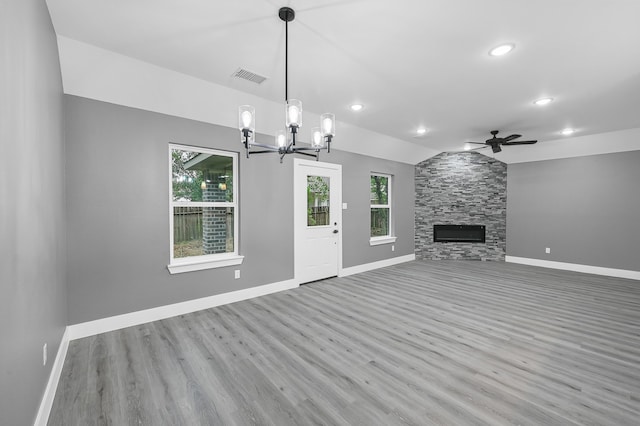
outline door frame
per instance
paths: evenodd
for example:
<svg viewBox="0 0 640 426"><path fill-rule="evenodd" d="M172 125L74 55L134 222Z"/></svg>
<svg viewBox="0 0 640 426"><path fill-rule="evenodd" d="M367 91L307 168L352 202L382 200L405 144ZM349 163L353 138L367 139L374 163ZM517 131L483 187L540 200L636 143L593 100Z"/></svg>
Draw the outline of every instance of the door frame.
<svg viewBox="0 0 640 426"><path fill-rule="evenodd" d="M301 268L298 262L299 257L296 254L300 248L301 229L306 226L306 215L297 214L296 209L300 201L298 197L302 190L301 185L305 190L301 192L306 194L306 179L308 168L327 169L337 171L339 176L339 181L337 186L340 190L335 194L337 209L336 215L338 224L337 258L337 267L336 276L340 276L342 269L343 260L342 251L343 238L342 213L342 165L338 164L293 158L293 182L294 200L293 204L294 226L294 279L298 284L302 284L301 273ZM306 207L306 199L304 204Z"/></svg>

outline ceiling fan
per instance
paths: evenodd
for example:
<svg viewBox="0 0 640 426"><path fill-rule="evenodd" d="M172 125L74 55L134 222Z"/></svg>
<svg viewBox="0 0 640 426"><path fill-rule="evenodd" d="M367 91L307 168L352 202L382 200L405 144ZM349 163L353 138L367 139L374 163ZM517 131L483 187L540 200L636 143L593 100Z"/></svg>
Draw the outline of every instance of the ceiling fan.
<svg viewBox="0 0 640 426"><path fill-rule="evenodd" d="M519 141L513 141L522 136L518 134L513 134L503 138L496 135L500 132L498 130L494 130L490 132L493 136L492 138L488 139L484 142L466 142L469 144L475 144L484 145L486 146L475 148L476 149L484 148L489 145L494 153L500 152L502 151L501 146L518 145L533 144L537 143L537 140Z"/></svg>

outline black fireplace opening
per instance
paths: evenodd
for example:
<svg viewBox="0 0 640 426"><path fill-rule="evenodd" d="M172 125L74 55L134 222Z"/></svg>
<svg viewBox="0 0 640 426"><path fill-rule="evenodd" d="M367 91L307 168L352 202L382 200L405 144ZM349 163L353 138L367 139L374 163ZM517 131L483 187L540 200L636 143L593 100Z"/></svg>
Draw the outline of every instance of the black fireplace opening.
<svg viewBox="0 0 640 426"><path fill-rule="evenodd" d="M434 242L462 242L485 243L485 225L434 225L433 232Z"/></svg>

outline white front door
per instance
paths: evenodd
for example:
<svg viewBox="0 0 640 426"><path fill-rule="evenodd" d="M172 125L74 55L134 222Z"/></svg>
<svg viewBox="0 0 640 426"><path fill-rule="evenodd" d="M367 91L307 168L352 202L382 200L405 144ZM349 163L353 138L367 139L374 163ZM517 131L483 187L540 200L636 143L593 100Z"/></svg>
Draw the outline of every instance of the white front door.
<svg viewBox="0 0 640 426"><path fill-rule="evenodd" d="M300 283L310 282L338 275L338 271L341 264L342 174L340 165L298 159L294 159L294 225L295 229L294 264L295 279Z"/></svg>

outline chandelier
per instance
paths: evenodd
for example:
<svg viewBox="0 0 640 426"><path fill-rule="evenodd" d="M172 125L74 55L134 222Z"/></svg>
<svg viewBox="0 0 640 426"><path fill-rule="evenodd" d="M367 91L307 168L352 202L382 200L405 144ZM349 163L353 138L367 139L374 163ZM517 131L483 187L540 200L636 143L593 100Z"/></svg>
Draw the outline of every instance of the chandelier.
<svg viewBox="0 0 640 426"><path fill-rule="evenodd" d="M331 141L335 134L335 114L328 113L322 114L320 120L320 126L311 128L311 141L309 147L296 146L296 138L302 125L302 101L288 98L288 23L294 20L295 16L294 10L288 7L281 7L277 16L285 23L285 117L286 129L277 131L275 137L275 145L264 144L255 142L255 107L248 105L239 106L239 127L247 158L252 154L279 153L281 163L286 154L299 154L313 157L319 160L319 154L321 150L326 150L329 154Z"/></svg>

